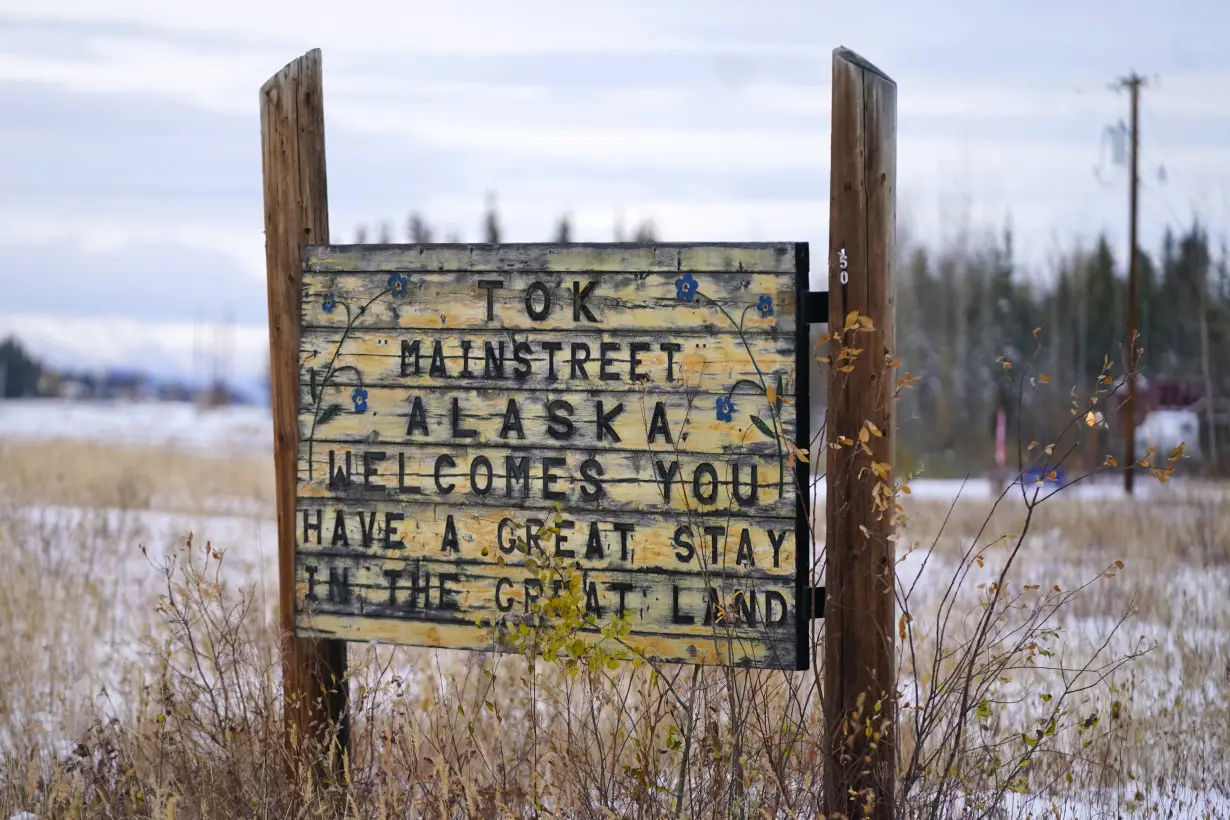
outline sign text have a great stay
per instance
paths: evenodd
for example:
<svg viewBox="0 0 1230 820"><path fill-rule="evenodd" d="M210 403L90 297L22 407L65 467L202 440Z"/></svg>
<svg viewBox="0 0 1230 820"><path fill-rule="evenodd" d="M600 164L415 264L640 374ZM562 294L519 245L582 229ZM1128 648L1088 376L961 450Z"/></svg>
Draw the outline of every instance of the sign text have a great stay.
<svg viewBox="0 0 1230 820"><path fill-rule="evenodd" d="M806 668L807 535L797 486L807 477L796 448L807 446L807 331L798 314L807 278L806 244L759 244L310 246L303 251L296 582L297 624L300 635L471 649L491 648L490 622L521 617L545 594L522 549L574 562L581 573L585 609L601 623L620 614L628 619L633 650L664 661Z"/></svg>

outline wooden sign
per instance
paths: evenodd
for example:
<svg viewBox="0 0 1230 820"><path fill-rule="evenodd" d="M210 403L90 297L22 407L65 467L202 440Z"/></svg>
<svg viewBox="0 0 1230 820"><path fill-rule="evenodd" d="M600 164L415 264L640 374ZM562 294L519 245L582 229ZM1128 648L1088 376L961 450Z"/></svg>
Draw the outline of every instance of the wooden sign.
<svg viewBox="0 0 1230 820"><path fill-rule="evenodd" d="M807 342L800 310L807 279L807 244L308 246L303 253L296 576L297 629L300 635L471 649L492 648L491 622L514 622L548 594L526 561L533 556L564 560L581 571L585 610L601 624L623 616L631 629L623 639L636 651L669 662L808 669L808 538L798 487L807 477L797 449L807 447Z"/></svg>

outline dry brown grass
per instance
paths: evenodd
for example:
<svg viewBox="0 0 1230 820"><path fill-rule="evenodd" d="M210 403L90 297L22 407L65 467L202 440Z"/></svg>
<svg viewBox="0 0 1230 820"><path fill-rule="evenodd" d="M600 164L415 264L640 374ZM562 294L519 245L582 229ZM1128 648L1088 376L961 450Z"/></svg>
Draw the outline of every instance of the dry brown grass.
<svg viewBox="0 0 1230 820"><path fill-rule="evenodd" d="M231 453L212 455L198 451L171 447L149 447L65 439L42 441L0 441L0 502L16 505L45 505L193 513L228 512L227 503L241 502L247 511L273 511L273 459L266 455L243 456Z"/></svg>
<svg viewBox="0 0 1230 820"><path fill-rule="evenodd" d="M42 816L143 817L298 816L406 817L812 816L822 803L819 670L793 675L714 669L630 667L569 675L560 665L511 656L352 645L355 741L344 784L323 778L280 740L278 663L271 632L273 540L254 543L266 522L220 524L208 515L248 505L253 512L273 510L268 460L221 460L188 453L61 443L3 445L0 489L0 542L6 572L0 586L0 652L0 817L21 809ZM1070 699L1065 729L1036 760L1026 795L1003 794L996 810L1015 816L1075 816L1075 810L1143 816L1224 816L1230 729L1223 708L1230 690L1229 626L1230 524L1217 497L1177 493L1133 504L1055 500L1038 509L1012 582L1070 591L1095 578L1056 611L1057 649L1066 670L1090 655L1121 615L1131 614L1102 657L1108 663L1136 652L1142 633L1150 650ZM981 610L979 586L1002 561L1023 519L1019 505L988 513L987 502L911 502L902 548L918 538L921 547L900 564L905 579L934 540L934 552L910 603L915 651L924 657L939 652L929 621L970 546L983 563L955 588L959 638ZM1020 668L995 688L985 717L965 716L968 736L955 773L928 772L905 802L906 814L923 816L928 796L945 795L941 816L981 816L977 801L1006 781L984 770L987 749L1009 749L1043 712L1038 696L1062 683L1063 671ZM918 733L903 723L901 753L907 756ZM943 791L944 782L958 783L959 801ZM48 514L46 507L74 507L81 512Z"/></svg>

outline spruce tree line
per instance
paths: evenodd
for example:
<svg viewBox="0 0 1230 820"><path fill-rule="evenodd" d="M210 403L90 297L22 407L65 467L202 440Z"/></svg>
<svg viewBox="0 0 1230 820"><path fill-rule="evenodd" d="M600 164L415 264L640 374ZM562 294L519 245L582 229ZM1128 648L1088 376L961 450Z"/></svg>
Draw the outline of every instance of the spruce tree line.
<svg viewBox="0 0 1230 820"><path fill-rule="evenodd" d="M1094 391L1106 365L1117 382L1125 363L1126 261L1116 258L1104 233L1090 245L1077 244L1057 255L1044 271L1025 272L1015 258L1010 222L997 232L963 234L938 247L899 236L895 304L899 374L920 377L902 392L899 406L898 463L906 472L921 467L927 476L955 476L985 471L993 465L996 412L1002 407L1007 421L1009 465L1015 464L1017 442L1050 441L1071 421L1072 393L1085 397ZM1181 381L1225 408L1230 391L1230 268L1225 242L1215 244L1199 219L1178 233L1169 228L1157 253L1139 250L1141 385L1160 379ZM1122 461L1124 415L1118 412L1126 393L1122 388L1106 400L1104 426L1086 440L1069 467L1095 467L1109 454ZM1201 450L1230 462L1230 431L1202 417ZM479 227L482 242L499 243L504 235L494 196L489 194ZM435 241L436 233L417 211L407 219L405 237L411 243ZM618 223L613 230L614 241L655 242L657 232L648 220L627 236ZM573 242L572 222L566 213L557 222L550 241ZM812 374L814 405L824 405L824 378L816 364ZM393 242L391 225L385 222L376 234L381 242ZM360 226L355 241L367 241L368 231ZM1136 422L1144 416L1143 395ZM454 233L443 241L461 241ZM813 342L823 329L813 329Z"/></svg>

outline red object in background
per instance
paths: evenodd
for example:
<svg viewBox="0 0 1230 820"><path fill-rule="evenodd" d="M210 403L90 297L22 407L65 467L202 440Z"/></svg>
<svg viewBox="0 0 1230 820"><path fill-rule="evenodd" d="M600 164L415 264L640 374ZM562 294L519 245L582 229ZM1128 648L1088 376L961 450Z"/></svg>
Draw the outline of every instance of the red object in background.
<svg viewBox="0 0 1230 820"><path fill-rule="evenodd" d="M1163 409L1180 409L1188 407L1203 397L1204 390L1202 384L1198 382L1168 379L1151 381L1146 392L1145 406L1150 410Z"/></svg>
<svg viewBox="0 0 1230 820"><path fill-rule="evenodd" d="M1168 379L1145 379L1140 379L1139 396L1136 424L1142 423L1146 415L1153 411L1167 409L1183 409L1189 407L1201 399L1204 394L1204 386L1202 382L1188 380ZM1118 404L1120 414L1123 410L1122 400Z"/></svg>

